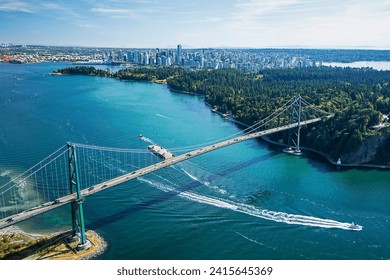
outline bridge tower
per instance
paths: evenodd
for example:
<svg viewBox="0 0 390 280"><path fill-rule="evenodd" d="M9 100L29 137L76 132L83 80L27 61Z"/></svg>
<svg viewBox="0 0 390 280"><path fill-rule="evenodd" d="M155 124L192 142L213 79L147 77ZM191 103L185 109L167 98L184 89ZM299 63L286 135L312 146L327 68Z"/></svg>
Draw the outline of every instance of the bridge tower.
<svg viewBox="0 0 390 280"><path fill-rule="evenodd" d="M90 242L87 240L85 230L85 224L83 210L83 205L84 199L81 194L81 190L79 180L79 172L75 146L70 143L67 143L68 148L68 152L69 184L69 188L70 194L76 193L77 199L71 203L72 227L72 234L71 239L81 241L77 247L77 251L78 250L86 249L90 247Z"/></svg>
<svg viewBox="0 0 390 280"><path fill-rule="evenodd" d="M290 122L293 123L298 123L297 131L293 133L292 129L289 130L288 145L283 151L286 153L300 156L301 154L302 156L302 152L300 149L300 137L301 123L302 103L302 99L300 95L299 95L295 97L294 105L292 106L292 110Z"/></svg>

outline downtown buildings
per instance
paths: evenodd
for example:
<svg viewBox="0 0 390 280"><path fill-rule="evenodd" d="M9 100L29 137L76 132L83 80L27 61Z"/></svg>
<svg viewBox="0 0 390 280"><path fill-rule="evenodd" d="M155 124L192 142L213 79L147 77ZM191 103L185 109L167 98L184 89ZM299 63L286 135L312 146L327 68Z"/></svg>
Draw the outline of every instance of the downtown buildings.
<svg viewBox="0 0 390 280"><path fill-rule="evenodd" d="M165 67L170 66L182 66L186 68L197 69L213 68L211 69L232 68L246 70L257 71L268 68L280 68L311 67L320 66L321 62L316 62L305 56L294 56L288 50L270 49L185 49L179 44L176 49L162 49L158 48L152 49L132 49L125 51L106 51L102 57L105 63L120 62L146 66L151 65L161 66Z"/></svg>
<svg viewBox="0 0 390 280"><path fill-rule="evenodd" d="M155 48L133 49L105 48L63 47L39 46L16 46L5 44L0 45L0 61L18 61L22 63L33 63L47 61L60 61L77 62L89 64L123 64L145 66L156 66L160 67L177 66L194 69L212 69L231 68L254 71L258 71L269 68L288 68L321 66L321 62L315 62L304 50L299 51L290 49L221 49L217 48L191 49L184 49L180 43L176 48Z"/></svg>

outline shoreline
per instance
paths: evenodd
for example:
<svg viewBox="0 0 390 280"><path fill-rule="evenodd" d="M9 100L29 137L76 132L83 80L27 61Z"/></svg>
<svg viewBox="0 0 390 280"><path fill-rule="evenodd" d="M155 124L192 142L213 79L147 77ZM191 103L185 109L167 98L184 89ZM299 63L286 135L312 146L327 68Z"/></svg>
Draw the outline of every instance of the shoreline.
<svg viewBox="0 0 390 280"><path fill-rule="evenodd" d="M188 94L188 95L197 96L205 96L202 94L194 93L192 92L182 91L174 89L173 89L166 83L167 86L169 90L175 93Z"/></svg>
<svg viewBox="0 0 390 280"><path fill-rule="evenodd" d="M91 230L87 230L87 239L90 241L91 245L88 249L78 251L77 246L79 241L68 241L70 234L70 230L50 233L33 233L25 231L16 226L12 226L7 228L0 230L0 239L2 240L0 250L3 255L0 255L2 260L91 260L103 254L108 249L108 242L96 232ZM6 239L8 243L4 242Z"/></svg>
<svg viewBox="0 0 390 280"><path fill-rule="evenodd" d="M381 170L386 170L390 169L390 165L386 165L366 164L342 164L344 163L339 164L335 161L328 155L323 152L308 147L300 146L301 150L304 150L309 151L321 156L330 164L337 167L356 168L376 169ZM250 126L246 124L236 120L234 118L228 117L224 117L224 115L220 112L216 110L217 111L212 111L217 114L226 120L227 120L234 123L239 126L250 127ZM278 146L287 147L288 145L274 141L270 140L267 136L262 136L261 138L269 144L277 145ZM206 102L205 101L206 106L210 108L211 111L211 105Z"/></svg>
<svg viewBox="0 0 390 280"><path fill-rule="evenodd" d="M310 148L302 146L299 149L309 151L321 156L330 164L337 167L357 168L376 169L381 170L385 170L390 169L390 166L385 165L365 164L345 164L341 163L339 164L328 156L328 155L320 151ZM268 143L271 144L284 147L287 147L288 145L271 140L267 137L263 135L262 139Z"/></svg>

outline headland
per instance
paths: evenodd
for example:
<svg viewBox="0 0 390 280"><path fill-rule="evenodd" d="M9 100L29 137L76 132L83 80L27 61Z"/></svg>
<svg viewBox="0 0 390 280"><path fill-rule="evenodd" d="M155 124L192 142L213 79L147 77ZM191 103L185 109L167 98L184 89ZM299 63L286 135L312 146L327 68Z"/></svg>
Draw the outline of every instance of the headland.
<svg viewBox="0 0 390 280"><path fill-rule="evenodd" d="M24 231L17 227L13 226L0 231L0 239L1 243L0 250L0 259L7 260L82 260L92 259L102 254L107 249L107 242L100 236L95 231L89 230L86 232L87 238L90 241L91 245L88 249L81 250L77 250L78 241L69 241L70 231L66 231L44 234L29 233Z"/></svg>

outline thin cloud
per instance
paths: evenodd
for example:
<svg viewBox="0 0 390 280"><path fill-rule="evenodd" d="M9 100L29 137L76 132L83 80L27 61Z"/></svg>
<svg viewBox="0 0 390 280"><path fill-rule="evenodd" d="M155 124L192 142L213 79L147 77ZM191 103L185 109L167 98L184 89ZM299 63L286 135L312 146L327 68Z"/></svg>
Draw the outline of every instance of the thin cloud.
<svg viewBox="0 0 390 280"><path fill-rule="evenodd" d="M67 36L65 40L97 41L101 40L103 44L120 45L129 44L143 46L170 45L176 42L194 46L266 47L291 46L322 47L348 47L373 46L377 48L390 48L390 0L325 0L219 0L215 1L205 0L190 1L170 0L71 0L67 1L51 0L0 0L0 21L11 28L0 29L0 34L3 40L13 40L19 36L31 34L36 23L44 19L47 24L40 26L40 32L33 35L34 39L53 44L54 37L50 35L54 24L59 32L77 36ZM23 33L18 30L19 26L24 26Z"/></svg>
<svg viewBox="0 0 390 280"><path fill-rule="evenodd" d="M73 11L73 10L55 3L44 3L40 4L44 9L48 9L56 12L62 15L70 16L71 17L76 18L80 18L81 16L77 13Z"/></svg>
<svg viewBox="0 0 390 280"><path fill-rule="evenodd" d="M390 1L374 1L360 2L349 0L342 1L336 0L325 1L315 0L279 0L271 1L241 0L236 3L236 10L231 13L231 19L227 24L230 28L232 36L246 41L251 45L256 45L259 41L265 42L269 45L309 45L317 47L346 46L356 46L363 45L369 42L374 45L387 46L390 33L387 27L390 26ZM253 36L256 33L259 37Z"/></svg>
<svg viewBox="0 0 390 280"><path fill-rule="evenodd" d="M90 29L94 29L99 27L97 25L89 24L80 24L82 23L78 24L78 26L83 28Z"/></svg>
<svg viewBox="0 0 390 280"><path fill-rule="evenodd" d="M390 30L386 27L390 26L390 13L389 4L383 3L380 5L371 5L371 1L370 3L363 3L352 5L348 5L343 8L341 13L333 15L321 16L312 19L310 23L304 30L307 35L315 39L323 45L327 44L332 45L348 44L353 46L372 45L387 47L389 46L388 39L390 36Z"/></svg>
<svg viewBox="0 0 390 280"><path fill-rule="evenodd" d="M301 1L297 0L261 0L263 1L255 0L241 0L234 6L239 10L238 14L242 15L244 14L248 16L257 15L262 15L277 11L283 10L292 6L292 5L301 3Z"/></svg>
<svg viewBox="0 0 390 280"><path fill-rule="evenodd" d="M168 9L164 7L160 8L156 7L152 8L131 8L133 9L125 8L115 8L99 7L95 7L90 10L95 13L96 13L116 19L138 19L143 18L149 15L151 15L155 16L156 14L160 14L160 15L165 12L169 10Z"/></svg>
<svg viewBox="0 0 390 280"><path fill-rule="evenodd" d="M98 14L106 15L113 18L137 18L140 16L139 15L136 10L130 9L124 9L104 8L92 8L91 11L95 13L100 13Z"/></svg>
<svg viewBox="0 0 390 280"><path fill-rule="evenodd" d="M34 9L27 4L27 3L19 1L4 1L0 2L0 11L9 12L17 12L34 13Z"/></svg>
<svg viewBox="0 0 390 280"><path fill-rule="evenodd" d="M158 4L159 2L155 0L108 0L108 2L121 3L130 3L147 4Z"/></svg>
<svg viewBox="0 0 390 280"><path fill-rule="evenodd" d="M204 18L199 18L201 19L195 18L197 19L180 20L176 20L175 23L178 24L194 24L211 23L215 23L224 21L224 18L218 17L206 17Z"/></svg>

